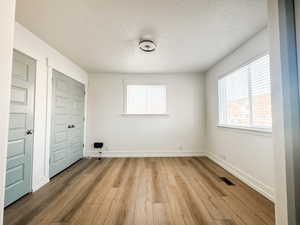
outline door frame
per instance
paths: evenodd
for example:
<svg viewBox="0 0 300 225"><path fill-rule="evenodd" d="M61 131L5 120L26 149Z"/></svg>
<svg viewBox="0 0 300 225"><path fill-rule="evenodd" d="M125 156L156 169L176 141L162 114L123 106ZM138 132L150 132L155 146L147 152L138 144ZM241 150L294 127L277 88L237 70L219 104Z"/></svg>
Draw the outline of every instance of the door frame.
<svg viewBox="0 0 300 225"><path fill-rule="evenodd" d="M297 221L296 201L295 197L299 197L295 190L300 188L295 179L295 171L298 170L296 162L300 162L299 154L300 144L297 136L300 132L300 113L299 90L298 74L297 53L296 33L295 26L295 15L294 0L268 0L269 10L270 49L271 61L272 97L273 131L273 145L275 160L275 181L276 193L275 201L276 225L296 225Z"/></svg>
<svg viewBox="0 0 300 225"><path fill-rule="evenodd" d="M84 110L83 108L84 118L86 117L86 95L85 93L86 89L86 85L82 82L76 80L62 72L55 68L50 68L49 70L51 74L51 86L47 87L51 89L51 95L49 95L49 99L48 100L51 104L49 112L50 112L49 129L49 145L48 143L49 149L48 153L49 155L48 174L50 179L54 177L75 163L71 164L67 167L61 171L53 175L51 173L51 167L52 153L53 133L54 120L55 108L54 109L55 103L55 88L56 90L54 74L55 72L65 76L65 78L73 82L79 83L83 86L84 92L83 104ZM83 141L82 153L82 157L81 160L84 156L85 136L85 125L86 123L84 119L83 124L83 131L82 135Z"/></svg>
<svg viewBox="0 0 300 225"><path fill-rule="evenodd" d="M0 42L0 58L1 62L0 73L0 86L1 84L0 93L0 100L1 104L0 111L0 117L2 121L0 124L0 183L0 225L4 224L3 223L4 201L6 170L7 145L8 135L9 112L10 94L11 82L12 60L13 48L14 36L15 14L15 7L16 1L14 0L8 1L0 1L0 27L1 31Z"/></svg>

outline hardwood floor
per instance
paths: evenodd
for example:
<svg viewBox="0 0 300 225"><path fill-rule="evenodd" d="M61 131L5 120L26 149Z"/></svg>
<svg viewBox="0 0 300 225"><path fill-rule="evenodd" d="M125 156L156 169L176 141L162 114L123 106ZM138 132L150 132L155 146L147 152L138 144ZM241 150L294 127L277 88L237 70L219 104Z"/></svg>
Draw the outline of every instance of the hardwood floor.
<svg viewBox="0 0 300 225"><path fill-rule="evenodd" d="M4 225L11 225L97 225L212 225L274 225L274 204L205 157L199 158L156 158L116 159L104 159L100 161L93 159L86 159L82 160L54 178L46 185L38 191L24 197L12 205L5 209ZM230 187L219 178L226 177L236 185Z"/></svg>

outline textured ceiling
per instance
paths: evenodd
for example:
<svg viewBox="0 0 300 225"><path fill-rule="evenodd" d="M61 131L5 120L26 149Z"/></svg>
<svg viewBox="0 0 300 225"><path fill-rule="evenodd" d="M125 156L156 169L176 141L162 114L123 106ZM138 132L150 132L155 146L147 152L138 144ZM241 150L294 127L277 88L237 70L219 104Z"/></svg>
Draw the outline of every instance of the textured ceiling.
<svg viewBox="0 0 300 225"><path fill-rule="evenodd" d="M267 9L266 0L141 0L17 0L16 20L79 65L88 72L109 72L142 73L185 72L200 72L206 70L245 41L267 25ZM143 53L138 48L138 42L141 37L151 38L157 43L157 50L152 53Z"/></svg>

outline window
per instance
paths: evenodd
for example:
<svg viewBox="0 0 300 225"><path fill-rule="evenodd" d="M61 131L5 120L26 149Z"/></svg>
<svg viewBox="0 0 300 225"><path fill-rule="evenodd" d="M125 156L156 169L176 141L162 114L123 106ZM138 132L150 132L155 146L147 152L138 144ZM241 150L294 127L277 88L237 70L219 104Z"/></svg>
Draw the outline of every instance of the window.
<svg viewBox="0 0 300 225"><path fill-rule="evenodd" d="M152 114L156 115L161 114L165 114L167 113L166 102L166 86L164 85L127 85L126 88L126 114Z"/></svg>
<svg viewBox="0 0 300 225"><path fill-rule="evenodd" d="M272 126L271 101L270 74L270 62L269 55L265 55L244 66L222 78L218 80L219 100L219 125L224 126L230 126L241 127L265 130L271 130Z"/></svg>

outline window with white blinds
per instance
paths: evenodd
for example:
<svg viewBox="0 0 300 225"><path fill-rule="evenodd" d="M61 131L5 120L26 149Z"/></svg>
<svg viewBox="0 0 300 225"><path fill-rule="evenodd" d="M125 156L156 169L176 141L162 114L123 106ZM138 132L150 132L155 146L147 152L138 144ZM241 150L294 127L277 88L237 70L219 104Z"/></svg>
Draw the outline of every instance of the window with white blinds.
<svg viewBox="0 0 300 225"><path fill-rule="evenodd" d="M166 86L167 85L126 85L126 114L137 114L142 115L147 114L153 115L162 114L166 114L167 112Z"/></svg>
<svg viewBox="0 0 300 225"><path fill-rule="evenodd" d="M271 101L270 62L269 55L264 56L259 58L231 73L219 79L218 83L219 99L219 125L224 126L230 126L242 128L250 128L264 130L272 130L272 124Z"/></svg>

